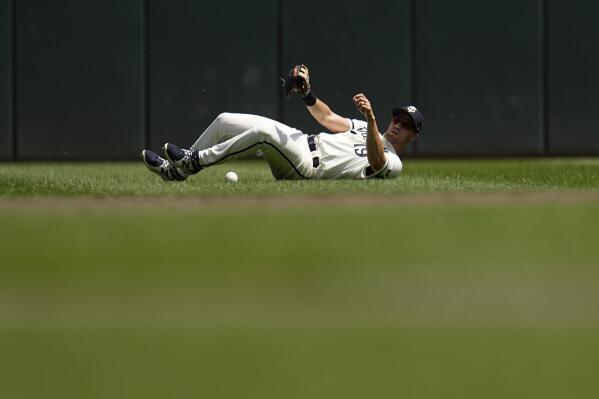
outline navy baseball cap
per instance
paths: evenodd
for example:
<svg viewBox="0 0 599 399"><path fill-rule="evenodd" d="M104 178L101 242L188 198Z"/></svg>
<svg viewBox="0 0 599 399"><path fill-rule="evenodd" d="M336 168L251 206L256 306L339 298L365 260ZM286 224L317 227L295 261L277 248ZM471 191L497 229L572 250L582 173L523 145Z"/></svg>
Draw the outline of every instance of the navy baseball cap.
<svg viewBox="0 0 599 399"><path fill-rule="evenodd" d="M392 112L393 116L397 115L402 114L408 115L413 123L415 129L418 134L421 132L424 119L422 113L414 106L411 105L395 108L394 108Z"/></svg>

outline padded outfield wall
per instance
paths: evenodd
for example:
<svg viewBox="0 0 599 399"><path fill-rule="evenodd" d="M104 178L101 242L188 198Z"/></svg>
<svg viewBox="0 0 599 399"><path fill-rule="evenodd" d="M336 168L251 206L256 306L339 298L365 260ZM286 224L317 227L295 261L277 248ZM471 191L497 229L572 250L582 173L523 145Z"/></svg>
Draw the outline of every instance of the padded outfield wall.
<svg viewBox="0 0 599 399"><path fill-rule="evenodd" d="M353 0L306 2L298 19L296 4L281 0L215 2L144 0L117 1L67 0L58 4L40 0L0 0L0 160L134 160L143 147L156 149L166 140L188 146L220 112L247 112L278 119L312 134L320 130L298 99L286 100L281 94L279 78L295 63L306 63L311 69L314 91L338 113L350 117L359 117L351 102L352 95L362 91L370 97L382 124L395 104L416 103L426 115L425 131L409 156L522 156L599 154L599 134L593 114L599 101L599 54L595 50L599 29L592 16L599 14L599 3L583 0L573 3L561 0L492 2L423 0L378 1L367 5Z"/></svg>

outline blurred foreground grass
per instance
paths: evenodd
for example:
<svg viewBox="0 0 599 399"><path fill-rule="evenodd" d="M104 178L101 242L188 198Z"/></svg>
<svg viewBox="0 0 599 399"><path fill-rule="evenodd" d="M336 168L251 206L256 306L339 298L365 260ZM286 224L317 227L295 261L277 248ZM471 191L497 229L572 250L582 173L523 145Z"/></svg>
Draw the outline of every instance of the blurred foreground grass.
<svg viewBox="0 0 599 399"><path fill-rule="evenodd" d="M371 209L353 205L336 209L237 207L233 209L112 209L74 206L68 209L0 208L2 263L0 270L0 386L4 398L162 398L166 397L249 398L342 398L595 397L599 384L594 376L599 356L599 247L599 203L562 203L409 205Z"/></svg>

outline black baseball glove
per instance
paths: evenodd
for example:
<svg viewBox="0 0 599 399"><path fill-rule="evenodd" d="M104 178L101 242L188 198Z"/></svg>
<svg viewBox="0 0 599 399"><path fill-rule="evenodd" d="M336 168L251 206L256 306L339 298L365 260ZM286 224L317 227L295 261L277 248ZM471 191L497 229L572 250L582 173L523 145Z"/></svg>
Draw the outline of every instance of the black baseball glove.
<svg viewBox="0 0 599 399"><path fill-rule="evenodd" d="M281 78L283 87L286 95L290 97L292 93L299 93L303 97L307 96L310 92L310 84L309 73L308 68L304 65L296 65L290 70L285 79Z"/></svg>

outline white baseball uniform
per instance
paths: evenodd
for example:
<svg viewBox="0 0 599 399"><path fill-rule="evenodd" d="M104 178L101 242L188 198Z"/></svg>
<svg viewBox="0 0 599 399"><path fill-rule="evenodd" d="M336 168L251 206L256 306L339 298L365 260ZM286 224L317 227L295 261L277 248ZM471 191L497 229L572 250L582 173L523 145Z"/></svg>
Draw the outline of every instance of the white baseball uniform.
<svg viewBox="0 0 599 399"><path fill-rule="evenodd" d="M380 171L373 171L368 164L366 148L367 122L359 120L348 120L352 127L349 131L335 134L323 133L311 136L277 121L257 115L224 113L218 116L191 147L193 151L197 150L200 164L207 166L252 155L260 150L270 167L273 176L277 179L347 179L388 178L397 176L401 172L402 164L393 147L386 139L382 136L387 162Z"/></svg>

